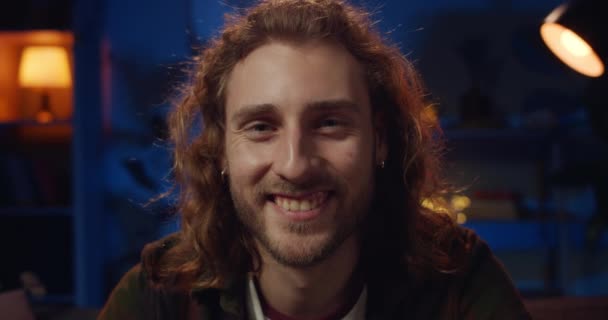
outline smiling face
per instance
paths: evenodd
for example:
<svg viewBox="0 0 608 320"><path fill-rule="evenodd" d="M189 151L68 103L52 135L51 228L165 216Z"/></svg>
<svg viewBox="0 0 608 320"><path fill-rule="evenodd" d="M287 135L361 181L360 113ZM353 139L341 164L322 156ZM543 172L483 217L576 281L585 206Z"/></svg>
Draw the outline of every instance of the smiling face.
<svg viewBox="0 0 608 320"><path fill-rule="evenodd" d="M259 247L280 263L295 267L312 266L328 257L344 243L354 243L357 236L359 225L369 210L374 186L374 168L382 159L375 147L377 141L373 126L371 107L362 69L357 61L341 46L328 42L310 42L299 44L272 41L256 49L234 67L226 87L226 113L225 162L228 172L231 195L239 218L254 237Z"/></svg>

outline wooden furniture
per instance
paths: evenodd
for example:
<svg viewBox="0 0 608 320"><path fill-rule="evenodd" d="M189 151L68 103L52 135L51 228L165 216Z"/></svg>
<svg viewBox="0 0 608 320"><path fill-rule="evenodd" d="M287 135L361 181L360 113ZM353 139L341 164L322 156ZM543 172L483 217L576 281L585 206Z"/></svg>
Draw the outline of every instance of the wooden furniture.
<svg viewBox="0 0 608 320"><path fill-rule="evenodd" d="M525 301L527 309L535 320L576 320L580 319L591 320L603 320L608 319L608 297L562 297L560 298L529 300Z"/></svg>

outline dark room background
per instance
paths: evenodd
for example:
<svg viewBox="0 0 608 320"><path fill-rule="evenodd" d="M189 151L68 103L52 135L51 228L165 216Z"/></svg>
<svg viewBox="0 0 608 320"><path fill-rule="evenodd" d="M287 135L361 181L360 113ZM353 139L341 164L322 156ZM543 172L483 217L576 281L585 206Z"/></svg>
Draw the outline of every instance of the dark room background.
<svg viewBox="0 0 608 320"><path fill-rule="evenodd" d="M171 200L145 204L170 187L170 154L165 141L165 116L178 85L187 79L184 72L193 53L214 35L223 22L223 15L253 3L245 0L128 0L52 1L32 0L11 5L0 17L0 86L16 76L17 69L5 67L11 62L6 40L16 33L33 29L57 29L72 33L73 112L60 124L70 128L60 142L22 142L19 127L33 125L18 119L0 122L2 142L0 169L0 229L4 251L2 258L2 281L9 284L24 271L31 271L47 289L43 299L99 308L122 274L137 262L143 245L177 229L179 220L171 216ZM562 65L542 43L538 30L543 19L561 0L469 0L381 1L369 0L353 2L373 11L380 30L415 63L425 82L448 141L447 172L454 183L467 187L461 195L447 200L462 212L453 218L481 234L502 261L525 297L608 295L608 277L606 185L608 145L593 125L592 107L586 98L591 81ZM41 188L35 165L41 159L51 159L41 169L59 172ZM1 100L17 88L0 87L0 108L9 109L20 99ZM42 201L43 188L55 190L52 200Z"/></svg>

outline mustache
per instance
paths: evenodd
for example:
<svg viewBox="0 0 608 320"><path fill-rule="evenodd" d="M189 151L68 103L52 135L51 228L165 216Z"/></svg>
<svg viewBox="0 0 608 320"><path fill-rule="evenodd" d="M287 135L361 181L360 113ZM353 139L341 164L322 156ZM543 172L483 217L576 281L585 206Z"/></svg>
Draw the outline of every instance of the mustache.
<svg viewBox="0 0 608 320"><path fill-rule="evenodd" d="M268 181L260 185L256 188L255 193L262 197L272 194L298 194L323 190L334 190L339 189L340 184L338 180L329 175L320 175L297 183L279 178L273 178L273 181Z"/></svg>

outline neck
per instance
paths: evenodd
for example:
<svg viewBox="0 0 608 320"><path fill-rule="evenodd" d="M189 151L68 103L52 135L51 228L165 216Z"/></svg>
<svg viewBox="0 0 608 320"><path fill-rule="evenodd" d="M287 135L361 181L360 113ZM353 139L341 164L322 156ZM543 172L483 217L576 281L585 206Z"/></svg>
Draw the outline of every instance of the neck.
<svg viewBox="0 0 608 320"><path fill-rule="evenodd" d="M261 270L257 278L259 290L268 304L281 313L296 318L319 318L342 306L352 296L352 291L360 288L360 277L356 276L355 271L359 257L359 250L356 237L352 236L341 245L332 256L313 266L305 268L295 268L280 264L261 248L260 253L262 260Z"/></svg>

